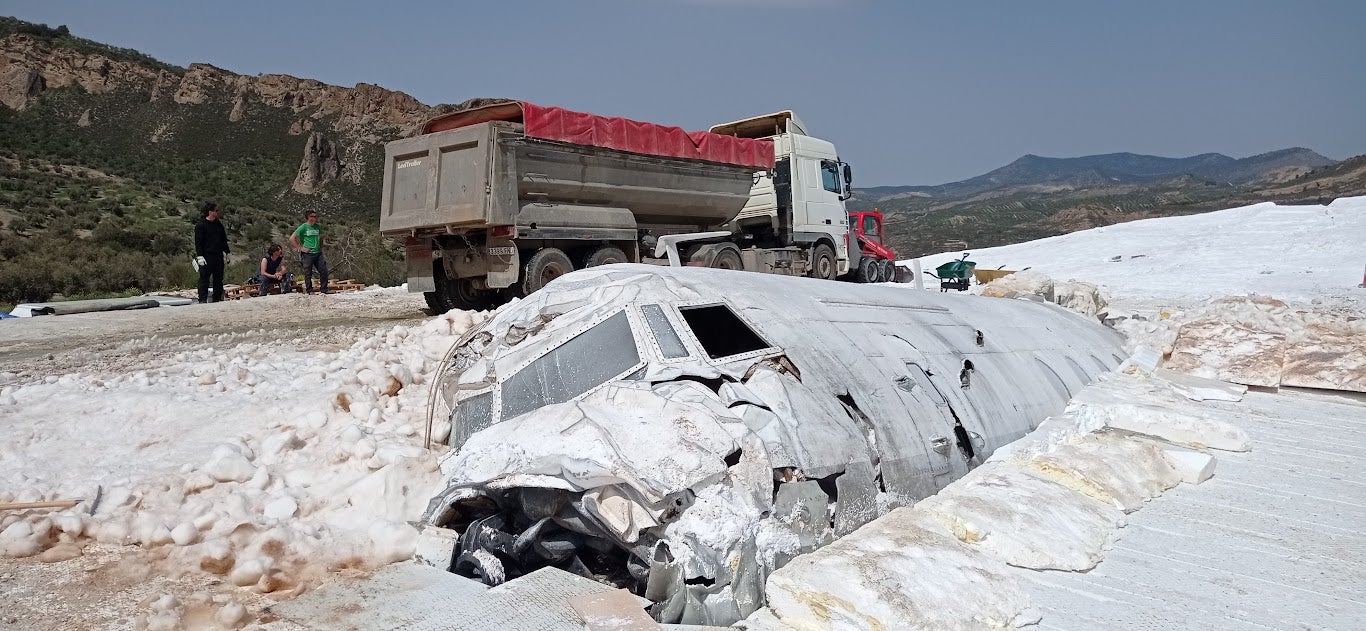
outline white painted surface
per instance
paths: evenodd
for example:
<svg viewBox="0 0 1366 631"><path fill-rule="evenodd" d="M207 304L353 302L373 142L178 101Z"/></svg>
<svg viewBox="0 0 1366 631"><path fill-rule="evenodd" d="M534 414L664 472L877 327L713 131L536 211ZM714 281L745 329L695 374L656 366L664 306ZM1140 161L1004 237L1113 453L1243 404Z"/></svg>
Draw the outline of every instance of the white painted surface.
<svg viewBox="0 0 1366 631"><path fill-rule="evenodd" d="M1181 485L1131 516L1105 561L1088 573L1015 571L1044 617L1040 629L1080 630L1107 629L1361 629L1366 617L1366 480L1366 400L1329 394L1285 391L1280 394L1250 392L1242 404L1222 404L1242 411L1243 426L1251 433L1254 447L1249 453L1220 453L1217 475L1198 486Z"/></svg>
<svg viewBox="0 0 1366 631"><path fill-rule="evenodd" d="M970 259L983 269L1005 268L1019 270L1027 267L1059 280L1078 279L1107 287L1113 300L1128 301L1176 300L1184 304L1196 304L1210 299L1253 292L1294 302L1337 301L1360 307L1366 304L1366 293L1357 288L1366 257L1366 197L1338 199L1328 206L1279 206L1267 203L1195 215L1143 220L1096 228L1019 244L970 250ZM925 270L960 257L961 251L923 257Z"/></svg>

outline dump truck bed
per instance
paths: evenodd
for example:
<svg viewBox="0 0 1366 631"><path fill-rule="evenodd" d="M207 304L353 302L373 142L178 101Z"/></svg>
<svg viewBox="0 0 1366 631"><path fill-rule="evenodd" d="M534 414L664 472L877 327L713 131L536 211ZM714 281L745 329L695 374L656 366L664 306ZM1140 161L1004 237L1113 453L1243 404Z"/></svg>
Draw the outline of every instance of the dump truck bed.
<svg viewBox="0 0 1366 631"><path fill-rule="evenodd" d="M629 209L639 227L656 226L667 230L702 230L730 222L747 202L756 167L678 157L643 154L605 147L570 143L526 136L521 123L493 120L387 143L380 230L393 237L456 232L466 229L500 225L524 225L522 209L534 206L572 206L580 208ZM544 220L544 211L526 215Z"/></svg>

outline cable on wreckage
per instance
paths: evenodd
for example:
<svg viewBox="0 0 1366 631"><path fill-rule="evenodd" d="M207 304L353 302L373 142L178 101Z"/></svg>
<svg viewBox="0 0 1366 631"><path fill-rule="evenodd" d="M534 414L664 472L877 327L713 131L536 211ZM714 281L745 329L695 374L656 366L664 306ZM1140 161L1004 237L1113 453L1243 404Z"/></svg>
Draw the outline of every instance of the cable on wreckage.
<svg viewBox="0 0 1366 631"><path fill-rule="evenodd" d="M424 449L430 449L432 430L438 394L438 388L443 376L451 366L458 349L471 339L480 327L476 326L470 326L445 354L435 373L435 377L429 386L426 426L424 441Z"/></svg>

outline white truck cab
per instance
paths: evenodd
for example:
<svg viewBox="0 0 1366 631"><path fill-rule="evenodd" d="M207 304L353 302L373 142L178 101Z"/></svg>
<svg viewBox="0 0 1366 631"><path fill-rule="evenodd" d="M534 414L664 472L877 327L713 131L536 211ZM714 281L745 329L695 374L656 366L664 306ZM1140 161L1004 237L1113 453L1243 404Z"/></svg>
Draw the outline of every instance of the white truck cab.
<svg viewBox="0 0 1366 631"><path fill-rule="evenodd" d="M807 246L827 241L835 254L837 276L849 272L850 255L848 251L845 201L850 195L851 168L840 160L833 143L809 135L803 122L790 110L713 126L710 132L741 137L771 139L774 143L775 169L758 172L747 203L730 225L734 230L753 235L772 246Z"/></svg>

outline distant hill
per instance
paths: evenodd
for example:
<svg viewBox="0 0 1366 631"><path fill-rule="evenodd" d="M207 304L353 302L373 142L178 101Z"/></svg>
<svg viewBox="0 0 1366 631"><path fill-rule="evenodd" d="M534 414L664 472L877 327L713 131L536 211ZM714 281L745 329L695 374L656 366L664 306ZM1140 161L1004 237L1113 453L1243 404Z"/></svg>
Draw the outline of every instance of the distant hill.
<svg viewBox="0 0 1366 631"><path fill-rule="evenodd" d="M1213 152L1178 159L1121 152L1067 159L1026 155L1003 167L966 180L935 186L876 187L858 190L849 205L854 209L881 208L888 216L888 241L904 256L916 256L959 247L987 247L1035 239L1113 223L1157 216L1195 213L1265 200L1318 202L1322 198L1366 194L1366 175L1350 167L1336 176L1338 163L1306 148L1290 148L1237 159Z"/></svg>
<svg viewBox="0 0 1366 631"><path fill-rule="evenodd" d="M907 193L914 193L934 197L963 197L997 189L1015 186L1043 185L1079 187L1144 182L1186 175L1227 183L1245 183L1269 175L1287 167L1310 168L1328 165L1335 161L1303 148L1291 148L1238 159L1216 153L1209 153L1183 158L1169 158L1129 153L1115 153L1072 158L1051 158L1028 154L1005 166L967 180L935 186L876 187L861 190L871 196L889 196Z"/></svg>

